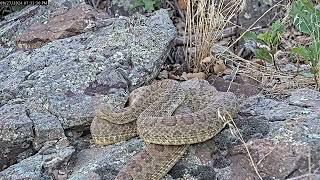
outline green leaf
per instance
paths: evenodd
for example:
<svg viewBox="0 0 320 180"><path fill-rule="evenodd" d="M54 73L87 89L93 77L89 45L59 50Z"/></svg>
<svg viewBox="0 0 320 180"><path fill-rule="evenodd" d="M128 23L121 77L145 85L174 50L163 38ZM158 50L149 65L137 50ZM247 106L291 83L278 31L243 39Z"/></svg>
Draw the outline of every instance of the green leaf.
<svg viewBox="0 0 320 180"><path fill-rule="evenodd" d="M151 12L155 10L155 2L156 4L155 0L143 0L144 4L144 7L146 11Z"/></svg>
<svg viewBox="0 0 320 180"><path fill-rule="evenodd" d="M319 62L320 58L320 41L314 41L309 47L305 47L301 46L293 48L292 51L293 52L297 54L304 59L310 62L312 67L316 67Z"/></svg>
<svg viewBox="0 0 320 180"><path fill-rule="evenodd" d="M314 4L309 0L298 0L293 3L290 13L290 14L293 18L293 23L295 26L299 31L314 37L316 39L320 39L320 11L316 9Z"/></svg>
<svg viewBox="0 0 320 180"><path fill-rule="evenodd" d="M144 10L148 12L151 12L155 10L155 8L156 8L160 7L161 3L161 0L134 0L133 6L134 8L143 6Z"/></svg>
<svg viewBox="0 0 320 180"><path fill-rule="evenodd" d="M257 34L255 32L251 32L250 31L246 32L243 36L243 37L245 41L249 40L253 40L256 41L257 39Z"/></svg>
<svg viewBox="0 0 320 180"><path fill-rule="evenodd" d="M264 44L270 47L272 44L272 33L270 32L264 32L266 33L262 33L257 36L257 39L261 40L263 43Z"/></svg>
<svg viewBox="0 0 320 180"><path fill-rule="evenodd" d="M158 8L161 6L161 0L155 0L155 7Z"/></svg>
<svg viewBox="0 0 320 180"><path fill-rule="evenodd" d="M135 0L133 3L133 7L135 8L139 7L144 6L144 4L143 0Z"/></svg>
<svg viewBox="0 0 320 180"><path fill-rule="evenodd" d="M273 61L273 57L270 53L266 48L260 48L262 49L258 49L255 54L256 58L264 60L270 63L274 62Z"/></svg>
<svg viewBox="0 0 320 180"><path fill-rule="evenodd" d="M272 24L271 31L264 32L257 35L257 34L253 32L249 32L245 33L243 37L244 37L245 40L253 40L269 47L272 51L276 51L276 50L284 32L284 28L279 19L278 21L276 21Z"/></svg>
<svg viewBox="0 0 320 180"><path fill-rule="evenodd" d="M278 20L274 22L271 27L272 32L276 32L281 33L285 31L283 30L285 30L283 25L280 20Z"/></svg>
<svg viewBox="0 0 320 180"><path fill-rule="evenodd" d="M316 67L319 62L320 58L320 41L316 41L314 42L310 45L308 49L309 49L310 55L310 61L312 66L315 67Z"/></svg>
<svg viewBox="0 0 320 180"><path fill-rule="evenodd" d="M285 30L283 25L280 20L275 21L272 25L271 30L271 43L273 47L279 46L278 45L280 42L282 37Z"/></svg>
<svg viewBox="0 0 320 180"><path fill-rule="evenodd" d="M292 50L292 52L298 55L304 59L309 60L310 56L309 58L309 53L307 49L303 46L298 46L300 47L294 47Z"/></svg>

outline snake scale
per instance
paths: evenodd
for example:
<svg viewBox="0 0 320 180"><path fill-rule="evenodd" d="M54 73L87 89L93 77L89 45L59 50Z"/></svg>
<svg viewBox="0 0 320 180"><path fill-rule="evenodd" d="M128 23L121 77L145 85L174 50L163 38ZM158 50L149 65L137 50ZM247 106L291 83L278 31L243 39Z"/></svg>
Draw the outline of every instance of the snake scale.
<svg viewBox="0 0 320 180"><path fill-rule="evenodd" d="M96 144L107 145L122 141L127 140L138 135L143 139L146 145L143 151L136 154L125 166L119 173L116 178L118 180L153 180L160 179L168 173L168 172L186 152L190 144L203 142L210 139L220 132L228 122L227 118L220 118L227 115L233 116L237 113L239 108L236 96L232 93L228 92L219 92L205 80L192 79L187 81L181 82L173 80L163 80L155 82L150 85L141 87L135 90L130 94L128 106L117 110L110 110L110 108L101 108L98 112L91 125L91 131L93 139Z"/></svg>

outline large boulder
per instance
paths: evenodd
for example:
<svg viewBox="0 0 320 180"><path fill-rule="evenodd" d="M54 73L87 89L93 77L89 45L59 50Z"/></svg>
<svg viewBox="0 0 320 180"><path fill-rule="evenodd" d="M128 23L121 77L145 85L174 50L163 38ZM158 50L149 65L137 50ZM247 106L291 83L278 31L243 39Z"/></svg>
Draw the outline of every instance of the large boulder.
<svg viewBox="0 0 320 180"><path fill-rule="evenodd" d="M167 53L170 49L171 41L175 38L176 31L167 11L160 10L147 17L140 15L130 17L108 18L108 15L98 12L84 4L84 1L74 1L61 0L57 1L50 1L48 6L29 6L21 11L10 15L0 22L0 114L0 171L5 168L26 158L37 159L34 155L49 141L57 141L72 136L80 137L83 131L87 131L98 106L108 104L114 106L124 104L129 92L133 89L147 83L157 75L166 58ZM39 35L39 29L47 32ZM78 20L71 16L83 17ZM72 24L65 24L68 20L72 21ZM19 49L16 45L21 45Z"/></svg>

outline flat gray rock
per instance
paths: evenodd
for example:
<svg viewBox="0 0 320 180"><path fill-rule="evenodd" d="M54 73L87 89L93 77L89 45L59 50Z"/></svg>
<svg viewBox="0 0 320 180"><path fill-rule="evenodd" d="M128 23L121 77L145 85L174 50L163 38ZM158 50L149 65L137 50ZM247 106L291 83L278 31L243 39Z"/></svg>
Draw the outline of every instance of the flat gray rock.
<svg viewBox="0 0 320 180"><path fill-rule="evenodd" d="M20 158L19 155L25 151L30 150L32 142L34 138L33 127L33 123L31 119L27 116L26 112L26 108L24 104L6 104L0 108L0 170L16 162Z"/></svg>
<svg viewBox="0 0 320 180"><path fill-rule="evenodd" d="M111 146L93 146L88 149L84 149L77 154L76 161L73 172L69 178L71 180L77 180L96 179L113 180L118 173L121 167L134 155L143 148L143 142L139 139L135 138L126 142L119 143Z"/></svg>
<svg viewBox="0 0 320 180"><path fill-rule="evenodd" d="M68 146L68 144L66 144L66 140L62 140L58 141L48 141L40 151L36 154L30 157L23 160L19 163L11 166L3 171L0 172L0 179L4 180L33 179L54 179L52 178L59 179L65 177L66 173L65 169L61 169L61 165L62 167L66 166L69 159L75 150L72 146Z"/></svg>

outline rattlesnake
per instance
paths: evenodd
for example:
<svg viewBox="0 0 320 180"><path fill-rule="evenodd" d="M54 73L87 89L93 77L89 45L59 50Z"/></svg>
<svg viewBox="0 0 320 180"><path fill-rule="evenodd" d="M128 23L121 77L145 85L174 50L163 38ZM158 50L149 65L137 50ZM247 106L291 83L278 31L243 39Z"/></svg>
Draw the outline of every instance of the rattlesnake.
<svg viewBox="0 0 320 180"><path fill-rule="evenodd" d="M130 95L129 102L129 106L117 111L113 112L108 108L102 108L98 112L91 125L91 131L94 142L98 144L106 145L129 139L138 135L143 139L146 144L146 148L141 152L134 156L130 161L119 173L116 179L120 180L144 180L159 179L164 176L183 155L187 150L189 145L196 143L203 142L213 137L222 130L227 122L226 118L220 118L227 114L234 116L238 111L238 105L236 97L233 93L219 92L205 80L200 80L194 79L179 83L173 80L164 80L156 82L148 86L144 86L133 91Z"/></svg>

